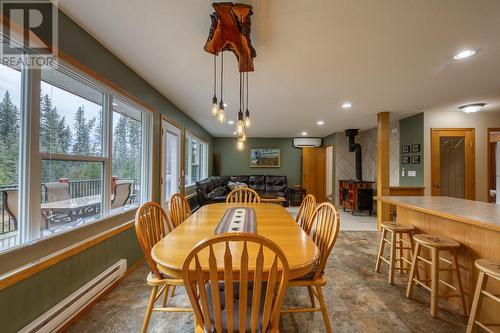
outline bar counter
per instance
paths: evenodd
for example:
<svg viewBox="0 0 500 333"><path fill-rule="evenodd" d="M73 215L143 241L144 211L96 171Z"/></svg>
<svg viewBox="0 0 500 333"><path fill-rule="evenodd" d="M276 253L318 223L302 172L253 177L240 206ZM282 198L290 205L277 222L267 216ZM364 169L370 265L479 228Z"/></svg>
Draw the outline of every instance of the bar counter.
<svg viewBox="0 0 500 333"><path fill-rule="evenodd" d="M483 202L459 199L449 197L413 196L379 196L374 199L397 207L397 223L414 225L420 233L446 236L462 244L458 254L459 267L469 310L471 305L477 279L478 271L473 264L475 260L481 258L500 260L500 205ZM500 318L500 305L486 298L482 306L481 316L489 321ZM450 298L446 301L450 309L459 311L459 303L457 298ZM500 295L500 282L495 280L489 283L488 289ZM448 282L453 281L447 272L441 272L441 279ZM429 268L421 265L421 272L427 275ZM443 288L441 292L450 291Z"/></svg>

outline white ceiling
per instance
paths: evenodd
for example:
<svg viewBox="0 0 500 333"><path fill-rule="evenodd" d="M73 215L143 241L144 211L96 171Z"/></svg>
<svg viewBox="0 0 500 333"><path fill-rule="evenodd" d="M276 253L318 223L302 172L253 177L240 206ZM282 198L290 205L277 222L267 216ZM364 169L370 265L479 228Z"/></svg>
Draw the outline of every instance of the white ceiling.
<svg viewBox="0 0 500 333"><path fill-rule="evenodd" d="M250 137L293 137L306 130L310 136L322 136L349 128L367 129L376 125L376 112L392 111L394 120L418 112L418 107L455 111L457 106L469 102L488 102L485 112L500 108L500 0L312 0L256 0L243 2L253 4L252 38L257 54L254 73L250 74L250 108L253 124L248 133ZM220 126L210 115L210 106L213 93L212 83L213 57L203 50L210 25L211 2L206 0L104 0L59 0L60 8L176 105L215 136L231 136L234 128L228 125ZM235 56L226 56L224 101L229 105L226 109L229 119L234 119L238 110L238 77ZM456 52L466 48L477 49L477 54L468 60L458 61L451 59ZM354 106L347 111L340 108L343 101L350 101ZM326 121L324 126L316 126L318 120Z"/></svg>

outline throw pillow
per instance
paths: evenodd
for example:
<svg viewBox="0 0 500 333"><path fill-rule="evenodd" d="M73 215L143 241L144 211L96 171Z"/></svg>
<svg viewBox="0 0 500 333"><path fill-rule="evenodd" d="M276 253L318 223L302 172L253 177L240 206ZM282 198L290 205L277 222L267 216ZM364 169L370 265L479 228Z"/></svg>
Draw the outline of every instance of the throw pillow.
<svg viewBox="0 0 500 333"><path fill-rule="evenodd" d="M217 198L217 197L224 196L226 193L226 188L223 186L216 188L208 194L209 199L213 200Z"/></svg>
<svg viewBox="0 0 500 333"><path fill-rule="evenodd" d="M249 186L245 183L239 182L236 182L237 188L246 188Z"/></svg>
<svg viewBox="0 0 500 333"><path fill-rule="evenodd" d="M234 182L229 181L227 184L227 186L231 191L237 188L238 187L236 183Z"/></svg>

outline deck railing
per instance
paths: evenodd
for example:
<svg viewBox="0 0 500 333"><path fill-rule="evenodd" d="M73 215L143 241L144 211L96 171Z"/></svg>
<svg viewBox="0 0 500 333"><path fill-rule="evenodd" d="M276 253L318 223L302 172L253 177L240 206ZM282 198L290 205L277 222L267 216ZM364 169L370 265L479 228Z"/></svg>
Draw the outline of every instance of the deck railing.
<svg viewBox="0 0 500 333"><path fill-rule="evenodd" d="M101 194L102 182L100 179L91 179L89 180L81 180L69 181L69 186L70 198L76 198ZM17 189L17 184L8 185L0 186L0 235L16 230L16 224L12 216L5 209L6 205L4 193L5 190ZM134 187L131 192L132 196L131 198L132 202L138 202L139 198L133 194L138 193L137 182L135 182ZM45 184L42 184L41 193L41 199L42 203L45 203L47 197Z"/></svg>

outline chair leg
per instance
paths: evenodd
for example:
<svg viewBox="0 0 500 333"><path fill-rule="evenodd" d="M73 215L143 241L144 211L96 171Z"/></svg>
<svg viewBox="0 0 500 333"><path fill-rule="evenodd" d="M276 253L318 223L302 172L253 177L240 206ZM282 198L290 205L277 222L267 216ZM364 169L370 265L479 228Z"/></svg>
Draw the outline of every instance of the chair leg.
<svg viewBox="0 0 500 333"><path fill-rule="evenodd" d="M175 289L177 287L173 286L172 285L171 296L172 297L174 297Z"/></svg>
<svg viewBox="0 0 500 333"><path fill-rule="evenodd" d="M435 248L431 248L431 263L432 261L431 268L431 308L430 312L432 317L436 317L438 312L438 308L439 286L439 250Z"/></svg>
<svg viewBox="0 0 500 333"><path fill-rule="evenodd" d="M390 253L389 266L389 275L388 280L390 285L391 284L392 285L394 281L395 262L396 238L396 231L392 230L391 235Z"/></svg>
<svg viewBox="0 0 500 333"><path fill-rule="evenodd" d="M152 289L148 305L146 310L146 314L144 320L141 332L146 333L148 328L149 323L152 312L156 297L158 289L158 286L153 286Z"/></svg>
<svg viewBox="0 0 500 333"><path fill-rule="evenodd" d="M315 308L315 300L313 291L312 286L307 286L307 288L308 290L311 303L311 307L314 308Z"/></svg>
<svg viewBox="0 0 500 333"><path fill-rule="evenodd" d="M487 277L483 271L479 271L479 274L477 282L471 309L467 328L466 333L471 333L474 331L474 327L477 316L477 312L480 307L481 299L482 299L482 295L481 291L483 290L486 285L487 281Z"/></svg>
<svg viewBox="0 0 500 333"><path fill-rule="evenodd" d="M457 283L457 290L460 296L463 312L464 316L467 316L467 307L464 294L463 292L463 288L462 284L460 271L459 268L456 249L453 249L449 252L451 252L452 258L452 266L454 266L456 275Z"/></svg>
<svg viewBox="0 0 500 333"><path fill-rule="evenodd" d="M331 333L332 331L330 324L327 306L324 299L321 286L316 286L316 289L319 303L320 303L321 310L323 317L325 325L326 331L327 333Z"/></svg>
<svg viewBox="0 0 500 333"><path fill-rule="evenodd" d="M166 307L168 296L168 294L170 286L167 285L164 290L162 305L164 307Z"/></svg>
<svg viewBox="0 0 500 333"><path fill-rule="evenodd" d="M398 237L399 253L399 273L402 274L404 273L403 266L404 261L402 259L404 255L403 244L403 240L404 234L400 233L398 233Z"/></svg>
<svg viewBox="0 0 500 333"><path fill-rule="evenodd" d="M415 282L414 283L415 276L418 271L418 257L420 250L420 243L417 243L413 251L413 257L410 271L406 295L407 298L411 298L412 296L413 289Z"/></svg>
<svg viewBox="0 0 500 333"><path fill-rule="evenodd" d="M378 254L376 264L375 270L378 274L380 271L381 256L383 256L384 252L385 242L384 240L386 235L386 231L385 227L382 231L382 233L380 241Z"/></svg>
<svg viewBox="0 0 500 333"><path fill-rule="evenodd" d="M413 239L413 235L412 233L408 234L411 249L410 252L410 257L412 260L416 249L414 240ZM418 267L418 265L416 265L415 270L415 275L417 279L420 279ZM410 268L411 270L411 267Z"/></svg>

